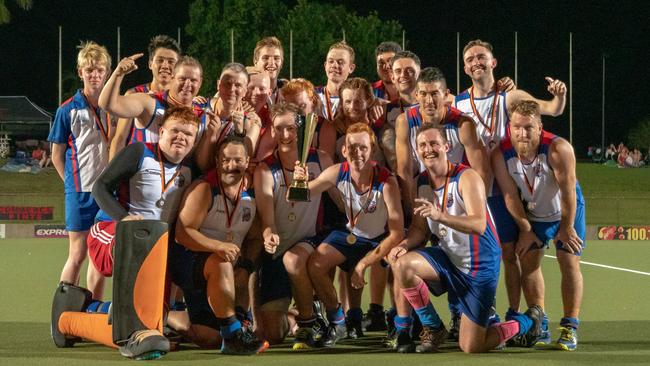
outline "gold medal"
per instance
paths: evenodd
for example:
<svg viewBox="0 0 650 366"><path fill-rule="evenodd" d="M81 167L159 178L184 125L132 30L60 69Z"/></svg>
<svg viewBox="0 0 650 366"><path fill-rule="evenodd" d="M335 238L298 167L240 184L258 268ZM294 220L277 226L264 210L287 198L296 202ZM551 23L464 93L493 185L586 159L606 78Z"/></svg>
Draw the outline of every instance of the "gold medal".
<svg viewBox="0 0 650 366"><path fill-rule="evenodd" d="M294 222L296 220L296 216L294 212L290 212L288 215L288 219L290 222Z"/></svg>
<svg viewBox="0 0 650 366"><path fill-rule="evenodd" d="M346 242L350 245L352 245L356 243L357 239L355 235L351 233L349 234L348 234L346 238Z"/></svg>
<svg viewBox="0 0 650 366"><path fill-rule="evenodd" d="M535 209L536 205L536 203L534 202L528 202L527 205L528 210L531 211Z"/></svg>

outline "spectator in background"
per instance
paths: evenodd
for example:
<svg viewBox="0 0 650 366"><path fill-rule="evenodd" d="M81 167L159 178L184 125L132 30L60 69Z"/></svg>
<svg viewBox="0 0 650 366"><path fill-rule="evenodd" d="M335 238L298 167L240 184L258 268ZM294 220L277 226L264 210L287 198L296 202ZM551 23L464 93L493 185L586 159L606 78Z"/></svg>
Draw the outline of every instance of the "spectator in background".
<svg viewBox="0 0 650 366"><path fill-rule="evenodd" d="M627 166L625 165L627 157L629 153L628 149L621 143L619 144L617 162L618 167L623 168Z"/></svg>
<svg viewBox="0 0 650 366"><path fill-rule="evenodd" d="M50 165L51 161L50 158L45 150L39 145L37 145L36 149L32 151L32 158L34 165L38 164L40 168L44 168Z"/></svg>
<svg viewBox="0 0 650 366"><path fill-rule="evenodd" d="M607 148L605 152L605 159L614 159L615 156L617 152L617 150L614 144L610 144Z"/></svg>

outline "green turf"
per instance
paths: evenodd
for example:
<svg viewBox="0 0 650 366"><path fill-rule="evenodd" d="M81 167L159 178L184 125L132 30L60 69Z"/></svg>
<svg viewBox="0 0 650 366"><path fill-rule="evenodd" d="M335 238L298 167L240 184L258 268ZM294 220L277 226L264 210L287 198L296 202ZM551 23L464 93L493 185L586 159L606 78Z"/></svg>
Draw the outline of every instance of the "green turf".
<svg viewBox="0 0 650 366"><path fill-rule="evenodd" d="M443 353L432 355L399 355L387 352L379 347L380 333L371 333L369 337L353 342L345 342L334 349L297 354L289 350L287 346L272 348L262 356L244 357L222 356L212 350L200 350L188 347L178 352L174 352L155 362L188 365L241 365L245 364L330 366L339 365L429 365L440 362L446 365L545 365L584 364L597 365L648 364L650 357L650 316L644 306L650 302L648 276L583 265L585 288L579 350L572 353L524 349L513 349L481 355L463 355L451 344L444 347ZM69 349L58 349L53 346L49 334L50 303L67 250L66 240L0 240L0 285L2 299L0 303L0 365L78 365L113 364L126 361L116 351L93 344L81 344ZM586 261L650 272L650 244L646 242L615 241L611 242L591 241L582 258ZM559 293L559 272L554 259L545 258L543 264L547 288L546 307L552 322L557 322L562 314ZM444 320L448 318L445 299L433 299ZM499 312L505 311L506 303L502 283L497 298Z"/></svg>

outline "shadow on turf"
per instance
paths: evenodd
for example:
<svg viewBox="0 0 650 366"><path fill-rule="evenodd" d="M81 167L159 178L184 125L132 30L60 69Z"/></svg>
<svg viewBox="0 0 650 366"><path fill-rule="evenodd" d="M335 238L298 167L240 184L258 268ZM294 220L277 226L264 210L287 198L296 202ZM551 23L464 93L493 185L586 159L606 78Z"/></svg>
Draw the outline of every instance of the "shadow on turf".
<svg viewBox="0 0 650 366"><path fill-rule="evenodd" d="M581 325L579 350L567 357L598 363L604 361L611 357L615 357L617 362L646 363L648 355L629 354L650 349L650 321L604 321L602 322L585 322ZM14 322L0 322L0 358L31 358L35 360L49 358L87 360L123 360L117 351L100 345L88 343L80 343L71 348L59 349L53 345L49 332L49 323ZM381 333L371 332L365 337L355 340L343 340L333 348L298 351L291 350L291 337L287 338L284 344L274 346L264 354L268 356L330 354L372 354L393 353L380 345L383 338ZM545 357L552 355L569 355L565 352L517 348L509 348L503 351L490 353L495 356L506 353L511 357L523 359ZM173 352L163 359L173 360L182 355L191 353L191 358L195 360L210 360L220 356L217 350L202 350L190 345L182 344L178 352ZM447 343L441 349L442 353L459 353L456 343ZM634 332L634 339L629 338L631 328Z"/></svg>

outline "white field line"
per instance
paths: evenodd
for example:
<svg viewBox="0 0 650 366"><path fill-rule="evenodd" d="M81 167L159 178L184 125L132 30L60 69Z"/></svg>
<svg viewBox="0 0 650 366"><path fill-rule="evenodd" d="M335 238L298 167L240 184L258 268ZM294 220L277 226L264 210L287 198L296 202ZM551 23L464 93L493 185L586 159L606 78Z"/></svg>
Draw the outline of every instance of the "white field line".
<svg viewBox="0 0 650 366"><path fill-rule="evenodd" d="M599 267L627 272L644 275L649 276L650 276L650 273L646 272L638 271L630 269L623 268L611 266L595 263L583 261L580 261L581 264L589 265ZM557 258L556 256L548 255L543 255L546 257L555 259Z"/></svg>

